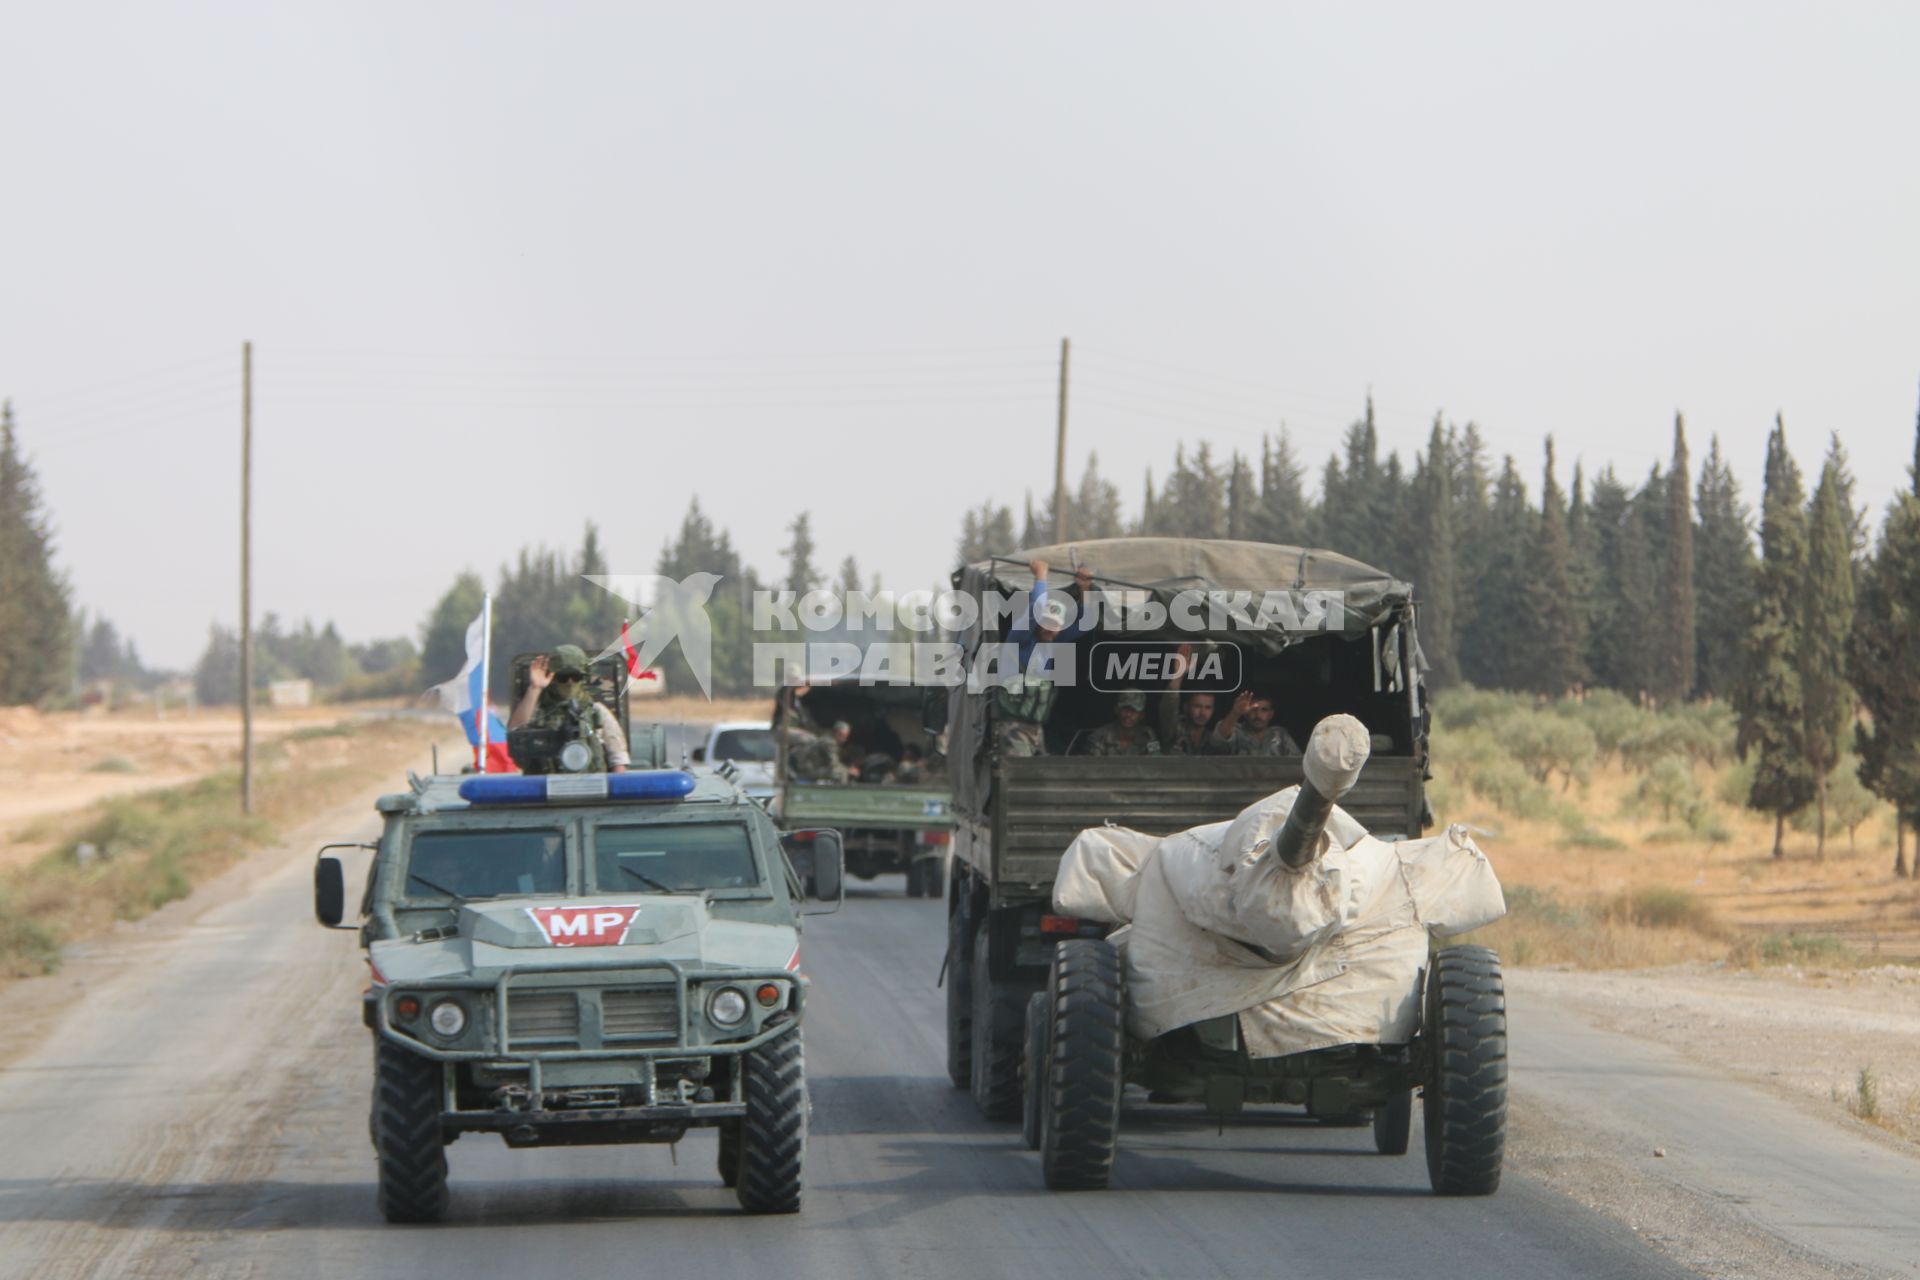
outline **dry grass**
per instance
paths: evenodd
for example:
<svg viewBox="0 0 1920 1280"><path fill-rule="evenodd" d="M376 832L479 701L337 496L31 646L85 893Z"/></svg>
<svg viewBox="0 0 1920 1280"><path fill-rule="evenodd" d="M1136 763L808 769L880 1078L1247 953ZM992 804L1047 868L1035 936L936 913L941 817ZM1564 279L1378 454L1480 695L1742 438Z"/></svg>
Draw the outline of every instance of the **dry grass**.
<svg viewBox="0 0 1920 1280"><path fill-rule="evenodd" d="M384 778L392 778L429 743L446 736L442 726L410 720L366 720L345 728L265 746L256 775L254 817L239 814L239 773L227 769L186 785L106 801L45 824L56 845L32 861L0 871L0 979L53 972L67 943L99 935L118 921L136 919L191 892L193 887L274 838L276 833L346 800Z"/></svg>
<svg viewBox="0 0 1920 1280"><path fill-rule="evenodd" d="M1788 830L1781 859L1772 857L1773 820L1724 802L1740 790L1732 763L1693 766L1695 816L1689 823L1636 799L1643 775L1616 760L1593 768L1586 782L1553 789L1553 811L1518 818L1472 789L1471 759L1449 766L1448 730L1435 735L1434 811L1444 822L1467 823L1494 862L1509 895L1510 916L1475 936L1521 964L1558 964L1586 968L1634 967L1706 960L1749 966L1779 963L1834 967L1857 963L1920 962L1920 881L1894 878L1892 820L1884 810L1860 826L1851 843L1844 832L1829 837L1824 858L1815 858L1813 836Z"/></svg>

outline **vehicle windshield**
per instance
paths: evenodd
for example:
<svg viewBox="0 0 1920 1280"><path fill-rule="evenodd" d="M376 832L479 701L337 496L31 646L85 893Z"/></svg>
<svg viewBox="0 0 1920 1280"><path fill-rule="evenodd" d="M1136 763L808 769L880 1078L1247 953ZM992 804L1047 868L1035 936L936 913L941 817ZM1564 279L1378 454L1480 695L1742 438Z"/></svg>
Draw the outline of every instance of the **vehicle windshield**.
<svg viewBox="0 0 1920 1280"><path fill-rule="evenodd" d="M561 830L524 828L507 830L469 830L415 833L412 837L404 891L407 897L441 897L462 899L566 893L565 841Z"/></svg>
<svg viewBox="0 0 1920 1280"><path fill-rule="evenodd" d="M600 892L697 892L701 890L756 887L760 882L747 828L741 824L722 822L656 823L641 825L599 824L594 832L595 884Z"/></svg>
<svg viewBox="0 0 1920 1280"><path fill-rule="evenodd" d="M716 737L713 749L713 758L718 761L772 762L776 755L775 737L769 728L723 730Z"/></svg>

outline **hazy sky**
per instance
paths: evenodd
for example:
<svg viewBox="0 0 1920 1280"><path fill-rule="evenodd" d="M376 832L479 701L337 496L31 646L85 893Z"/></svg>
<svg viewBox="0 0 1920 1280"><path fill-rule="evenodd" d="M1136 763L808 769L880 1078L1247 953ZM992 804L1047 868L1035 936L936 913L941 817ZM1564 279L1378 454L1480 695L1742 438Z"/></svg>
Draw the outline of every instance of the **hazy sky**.
<svg viewBox="0 0 1920 1280"><path fill-rule="evenodd" d="M1410 454L1440 411L1517 456L1537 494L1542 434L1556 435L1564 474L1576 457L1637 477L1668 452L1674 410L1685 411L1696 462L1717 432L1755 499L1764 433L1778 409L1806 469L1839 429L1875 521L1911 457L1920 371L1920 7L1905 5L654 5L33 5L11 0L0 22L0 382L43 483L78 602L129 630L151 663L190 664L214 619L235 619L239 343L256 342L256 600L261 611L337 620L350 639L411 631L460 568L492 572L525 542L575 546L586 518L600 523L617 571L647 571L694 493L755 565L774 571L793 514L811 510L826 567L850 552L893 585L926 586L947 570L964 507L1051 489L1056 344L1075 342L1070 473L1094 450L1135 509L1143 467L1162 473L1180 439L1249 450L1284 420L1315 470L1372 390L1386 447Z"/></svg>

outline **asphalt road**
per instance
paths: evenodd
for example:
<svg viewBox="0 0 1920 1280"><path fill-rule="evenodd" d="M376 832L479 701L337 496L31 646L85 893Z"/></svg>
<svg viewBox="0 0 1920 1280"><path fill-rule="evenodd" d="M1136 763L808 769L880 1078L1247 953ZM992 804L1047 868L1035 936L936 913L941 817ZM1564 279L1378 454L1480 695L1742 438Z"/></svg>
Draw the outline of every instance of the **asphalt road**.
<svg viewBox="0 0 1920 1280"><path fill-rule="evenodd" d="M452 1148L452 1220L434 1228L389 1228L377 1215L366 1126L370 1050L355 999L365 975L353 935L311 924L308 853L302 846L177 926L75 955L70 978L85 985L41 1042L0 1072L0 1277L115 1277L681 1275L815 1277L1049 1276L1630 1277L1680 1274L1629 1230L1522 1176L1486 1200L1440 1200L1429 1195L1419 1152L1403 1159L1374 1156L1367 1130L1325 1130L1279 1113L1219 1132L1198 1115L1152 1108L1129 1114L1114 1189L1101 1194L1048 1194L1013 1128L983 1123L943 1076L939 971L943 904L903 898L897 878L857 886L841 914L810 918L802 954L812 985L806 1033L815 1108L804 1213L792 1218L745 1218L713 1174L715 1143L706 1133L667 1147L509 1151L495 1138L469 1135ZM358 805L329 834L370 830Z"/></svg>

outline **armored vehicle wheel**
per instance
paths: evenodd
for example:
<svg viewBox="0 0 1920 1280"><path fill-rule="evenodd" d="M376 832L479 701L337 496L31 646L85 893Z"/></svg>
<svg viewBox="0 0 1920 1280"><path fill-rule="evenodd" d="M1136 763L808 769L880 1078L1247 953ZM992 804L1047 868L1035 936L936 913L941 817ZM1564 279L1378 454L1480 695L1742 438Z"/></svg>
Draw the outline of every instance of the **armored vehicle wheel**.
<svg viewBox="0 0 1920 1280"><path fill-rule="evenodd" d="M372 1127L377 1158L379 1203L386 1220L393 1223L423 1223L441 1220L448 1208L447 1165L442 1127L443 1069L440 1063L417 1055L377 1035Z"/></svg>
<svg viewBox="0 0 1920 1280"><path fill-rule="evenodd" d="M740 1142L740 1122L736 1120L725 1120L717 1125L718 1143L717 1170L724 1187L735 1188L739 1180Z"/></svg>
<svg viewBox="0 0 1920 1280"><path fill-rule="evenodd" d="M985 1118L998 1121L1017 1119L1020 1115L1020 1067L1022 1016L1025 1002L1019 989L993 981L991 974L989 929L984 921L974 939L972 959L972 995L970 1087L978 1109Z"/></svg>
<svg viewBox="0 0 1920 1280"><path fill-rule="evenodd" d="M1045 1184L1052 1190L1104 1190L1111 1176L1124 1080L1123 980L1118 950L1102 939L1074 939L1057 945L1045 994L1050 1022L1045 1069L1037 1083L1040 1100L1040 1146Z"/></svg>
<svg viewBox="0 0 1920 1280"><path fill-rule="evenodd" d="M906 893L909 898L928 896L928 889L925 883L928 865L921 861L910 861L906 871Z"/></svg>
<svg viewBox="0 0 1920 1280"><path fill-rule="evenodd" d="M1372 1124L1375 1147L1378 1154L1398 1156L1406 1154L1409 1146L1412 1105L1412 1095L1410 1089L1394 1093L1373 1115Z"/></svg>
<svg viewBox="0 0 1920 1280"><path fill-rule="evenodd" d="M1438 950L1429 973L1422 1030L1428 1064L1423 1106L1426 1154L1432 1190L1442 1195L1485 1195L1497 1189L1503 1163L1507 1089L1507 1034L1503 982L1497 953L1481 946L1456 946Z"/></svg>
<svg viewBox="0 0 1920 1280"><path fill-rule="evenodd" d="M742 1207L752 1214L793 1213L800 1209L803 1161L808 1119L808 1105L801 1034L797 1027L741 1056L746 1113L739 1123L736 1194Z"/></svg>
<svg viewBox="0 0 1920 1280"><path fill-rule="evenodd" d="M946 876L942 858L935 857L926 860L926 868L924 881L926 896L933 899L941 899L944 895Z"/></svg>
<svg viewBox="0 0 1920 1280"><path fill-rule="evenodd" d="M1046 1035L1049 1006L1048 992L1035 992L1029 999L1026 1012L1022 1064L1022 1122L1024 1142L1031 1151L1041 1147L1041 1085L1045 1079L1047 1055Z"/></svg>
<svg viewBox="0 0 1920 1280"><path fill-rule="evenodd" d="M964 915L958 910L959 893L956 886L955 901L949 910L948 955L945 967L947 1068L954 1088L965 1089L970 1084L972 1012L970 935L966 928Z"/></svg>

